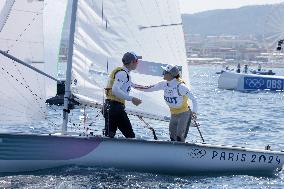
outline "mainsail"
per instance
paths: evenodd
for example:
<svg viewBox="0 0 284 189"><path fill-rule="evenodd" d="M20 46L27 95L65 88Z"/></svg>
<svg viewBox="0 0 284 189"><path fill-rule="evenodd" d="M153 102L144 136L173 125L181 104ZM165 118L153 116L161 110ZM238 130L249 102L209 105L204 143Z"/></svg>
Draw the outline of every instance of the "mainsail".
<svg viewBox="0 0 284 189"><path fill-rule="evenodd" d="M44 0L43 19L44 46L44 52L45 72L52 76L56 78L58 75L59 70L58 69L58 64L60 60L59 56L60 46L60 42L62 38L63 28L63 24L65 16L65 12L67 4L67 1L51 0ZM55 96L56 92L56 84L53 80L47 79L46 82L46 98Z"/></svg>
<svg viewBox="0 0 284 189"><path fill-rule="evenodd" d="M42 0L5 0L2 4L2 8L0 14L0 49L7 52L12 55L37 68L44 70L43 41L43 24L42 20L43 2ZM1 124L23 123L42 119L45 114L46 109L45 102L45 81L43 76L23 66L16 63L2 55L0 55L0 82L1 86L0 95L0 118Z"/></svg>
<svg viewBox="0 0 284 189"><path fill-rule="evenodd" d="M186 61L186 55L184 39L178 2L175 0L100 0L95 1L89 0L79 0L77 8L72 71L73 93L80 98L86 97L98 104L102 104L104 97L104 90L109 73L116 67L122 65L121 59L124 53L128 51L133 51L143 56L143 60L139 65L136 71L131 74L133 83L148 85L156 83L162 80L162 73L161 66L165 64L172 64L179 65L182 69L183 79L188 83L188 67ZM132 90L132 95L142 99L142 104L137 107L130 103L127 105L128 109L137 113L149 113L158 117L164 117L169 115L169 111L164 101L162 92L148 93L144 93Z"/></svg>

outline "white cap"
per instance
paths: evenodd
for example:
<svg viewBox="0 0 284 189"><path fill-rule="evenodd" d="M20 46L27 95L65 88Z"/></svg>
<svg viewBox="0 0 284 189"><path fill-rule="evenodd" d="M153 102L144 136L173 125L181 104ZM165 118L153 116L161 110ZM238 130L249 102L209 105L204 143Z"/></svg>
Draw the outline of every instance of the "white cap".
<svg viewBox="0 0 284 189"><path fill-rule="evenodd" d="M177 66L169 65L165 66L166 67L162 66L161 66L163 70L164 70L169 73L174 77L178 76L180 74L179 69Z"/></svg>

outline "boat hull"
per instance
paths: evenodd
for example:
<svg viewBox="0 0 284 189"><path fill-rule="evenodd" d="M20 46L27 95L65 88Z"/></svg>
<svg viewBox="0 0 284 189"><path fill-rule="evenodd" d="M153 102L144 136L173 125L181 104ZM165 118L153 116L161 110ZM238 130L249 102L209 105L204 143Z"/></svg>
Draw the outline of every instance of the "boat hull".
<svg viewBox="0 0 284 189"><path fill-rule="evenodd" d="M235 147L216 146L205 144L195 144L175 142L159 141L149 141L130 139L112 139L100 137L72 137L62 136L22 135L0 134L0 172L16 172L31 171L62 166L75 165L82 166L109 167L119 168L127 170L143 171L156 173L171 174L193 175L202 174L227 173L232 174L244 173L251 174L249 173L269 174L282 169L284 158L283 160L284 153L265 150L250 150L245 148Z"/></svg>
<svg viewBox="0 0 284 189"><path fill-rule="evenodd" d="M279 91L283 91L284 89L284 77L282 76L263 75L251 74L239 73L233 72L229 72L225 71L220 74L218 81L218 88L232 90L245 91L262 90Z"/></svg>

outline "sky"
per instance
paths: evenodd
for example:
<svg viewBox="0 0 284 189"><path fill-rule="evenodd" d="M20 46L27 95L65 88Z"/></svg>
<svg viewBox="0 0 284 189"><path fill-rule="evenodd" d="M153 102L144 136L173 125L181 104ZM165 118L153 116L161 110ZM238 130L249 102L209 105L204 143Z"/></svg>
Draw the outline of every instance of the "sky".
<svg viewBox="0 0 284 189"><path fill-rule="evenodd" d="M272 4L279 3L284 3L284 0L179 0L180 2L180 6L182 14L183 13L191 14L208 10L221 9L229 9L243 7L241 6L254 5Z"/></svg>

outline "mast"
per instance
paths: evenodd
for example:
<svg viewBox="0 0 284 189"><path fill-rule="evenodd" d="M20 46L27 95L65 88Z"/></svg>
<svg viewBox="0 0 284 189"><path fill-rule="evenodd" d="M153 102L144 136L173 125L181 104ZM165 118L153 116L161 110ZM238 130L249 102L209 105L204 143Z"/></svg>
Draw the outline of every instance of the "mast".
<svg viewBox="0 0 284 189"><path fill-rule="evenodd" d="M72 6L71 19L70 28L69 43L67 61L66 79L65 86L64 104L63 115L62 134L66 134L67 130L68 117L68 113L70 113L69 106L68 108L69 100L69 99L71 95L70 87L71 83L71 75L72 65L73 47L74 41L75 25L77 8L78 0L73 0Z"/></svg>

